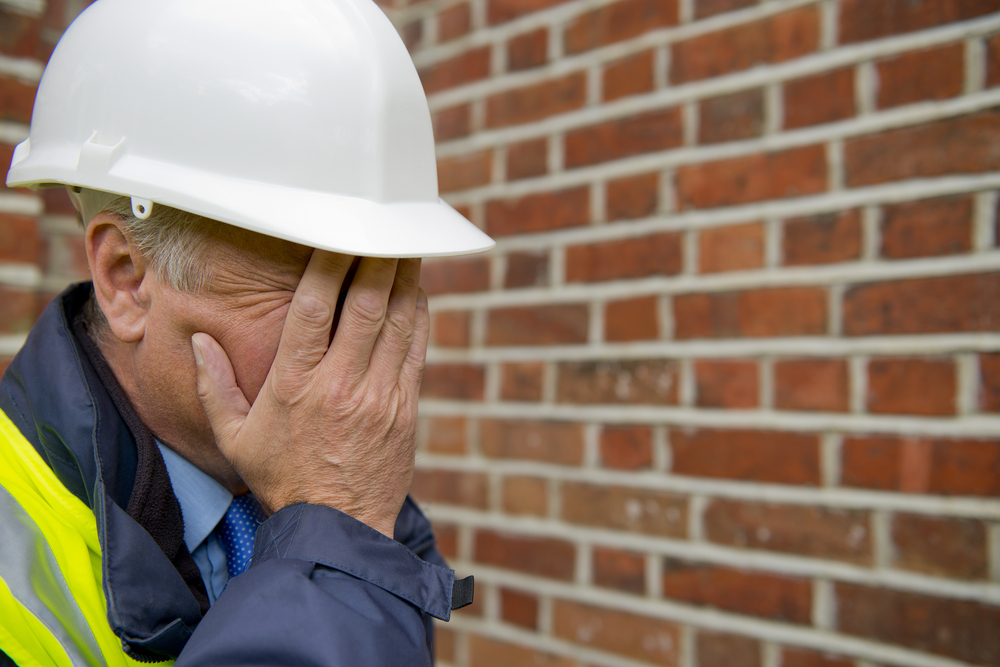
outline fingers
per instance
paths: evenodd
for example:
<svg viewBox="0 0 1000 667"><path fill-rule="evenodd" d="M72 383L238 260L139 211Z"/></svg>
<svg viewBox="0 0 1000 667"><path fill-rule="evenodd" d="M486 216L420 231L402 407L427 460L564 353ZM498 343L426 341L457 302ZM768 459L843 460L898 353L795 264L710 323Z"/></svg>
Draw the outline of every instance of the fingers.
<svg viewBox="0 0 1000 667"><path fill-rule="evenodd" d="M197 383L198 394L220 449L225 456L229 444L234 442L250 410L250 406L237 384L231 362L223 349L209 334L195 333L192 337L192 349L196 360Z"/></svg>
<svg viewBox="0 0 1000 667"><path fill-rule="evenodd" d="M413 397L418 393L426 358L426 351L429 338L430 320L427 297L423 290L418 288L418 295L415 306L414 331L412 341L404 359L400 373L401 379L406 382L407 388L411 390Z"/></svg>
<svg viewBox="0 0 1000 667"><path fill-rule="evenodd" d="M414 329L420 271L420 258L399 260L391 291L388 299L386 316L371 356L370 366L383 372L394 380L398 377L414 337Z"/></svg>
<svg viewBox="0 0 1000 667"><path fill-rule="evenodd" d="M395 279L397 259L363 257L358 265L354 278L349 289L335 337L330 348L336 374L360 380L368 370L373 352L389 310L388 303Z"/></svg>

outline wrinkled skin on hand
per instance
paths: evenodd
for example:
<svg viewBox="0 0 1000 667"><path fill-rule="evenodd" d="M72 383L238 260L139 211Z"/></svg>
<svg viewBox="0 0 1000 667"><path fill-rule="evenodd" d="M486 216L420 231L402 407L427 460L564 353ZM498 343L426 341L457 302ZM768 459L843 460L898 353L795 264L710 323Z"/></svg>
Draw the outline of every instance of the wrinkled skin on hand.
<svg viewBox="0 0 1000 667"><path fill-rule="evenodd" d="M198 392L219 448L269 513L299 502L335 507L392 538L395 521L410 486L413 474L417 402L428 340L429 320L426 296L418 286L420 259L360 258L333 333L338 298L351 270L353 257L316 249L297 288L285 320L277 353L260 393L251 406L237 385L231 362L222 347L206 333L191 336L197 367Z"/></svg>

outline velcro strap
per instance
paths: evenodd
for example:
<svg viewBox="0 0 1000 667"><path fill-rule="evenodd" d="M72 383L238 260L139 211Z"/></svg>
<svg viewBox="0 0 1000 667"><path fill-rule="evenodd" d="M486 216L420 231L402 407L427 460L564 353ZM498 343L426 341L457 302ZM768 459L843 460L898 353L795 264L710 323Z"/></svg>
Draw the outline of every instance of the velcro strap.
<svg viewBox="0 0 1000 667"><path fill-rule="evenodd" d="M453 583L451 609L454 610L464 607L472 603L474 598L474 576L470 575L463 579L456 579Z"/></svg>

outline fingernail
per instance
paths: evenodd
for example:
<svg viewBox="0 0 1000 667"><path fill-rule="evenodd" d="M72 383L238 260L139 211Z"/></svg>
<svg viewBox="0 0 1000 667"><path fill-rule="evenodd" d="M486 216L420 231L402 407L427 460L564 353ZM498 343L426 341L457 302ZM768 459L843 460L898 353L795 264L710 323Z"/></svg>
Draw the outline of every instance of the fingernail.
<svg viewBox="0 0 1000 667"><path fill-rule="evenodd" d="M191 336L192 348L196 363L196 365L201 366L204 364L202 344L199 338L199 334L195 334Z"/></svg>

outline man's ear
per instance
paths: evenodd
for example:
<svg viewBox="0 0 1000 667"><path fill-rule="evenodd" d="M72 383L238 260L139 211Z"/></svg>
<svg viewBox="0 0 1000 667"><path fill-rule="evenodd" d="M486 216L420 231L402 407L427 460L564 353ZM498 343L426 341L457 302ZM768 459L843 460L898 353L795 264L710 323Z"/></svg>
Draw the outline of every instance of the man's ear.
<svg viewBox="0 0 1000 667"><path fill-rule="evenodd" d="M102 212L95 216L87 226L85 234L86 251L94 285L95 295L115 337L127 343L138 342L144 336L149 303L147 290L142 289L143 282L147 277L147 263L139 251L126 237L122 220L113 214Z"/></svg>

